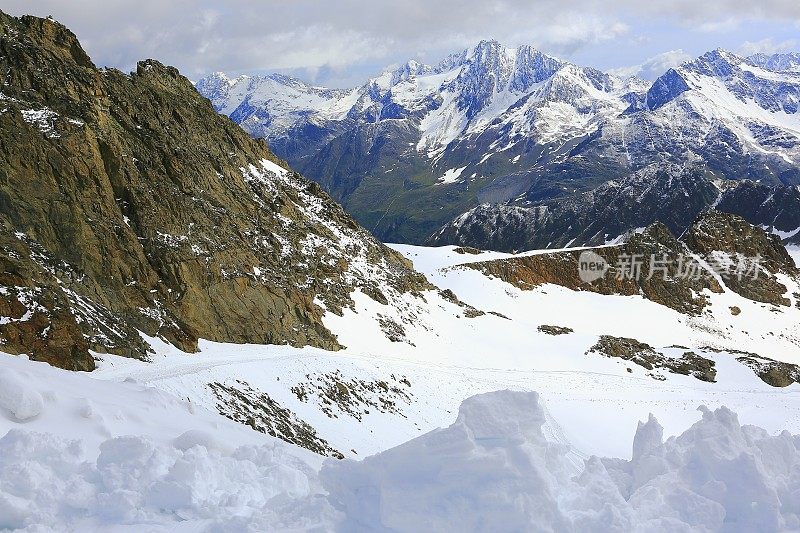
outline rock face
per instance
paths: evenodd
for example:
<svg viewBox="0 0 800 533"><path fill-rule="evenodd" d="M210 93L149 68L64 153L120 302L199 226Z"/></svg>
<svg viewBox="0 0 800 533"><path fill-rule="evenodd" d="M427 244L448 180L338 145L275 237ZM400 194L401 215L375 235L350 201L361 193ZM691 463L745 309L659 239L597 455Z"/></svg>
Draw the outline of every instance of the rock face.
<svg viewBox="0 0 800 533"><path fill-rule="evenodd" d="M778 236L768 234L737 216L712 210L706 213L693 224L682 238L691 250L704 258L723 279L725 284L733 291L751 300L778 305L790 305L790 300L784 296L788 288L779 282L775 275L780 274L796 278L800 273Z"/></svg>
<svg viewBox="0 0 800 533"><path fill-rule="evenodd" d="M610 358L617 358L634 363L650 371L665 369L670 372L694 377L702 381L715 382L716 376L715 362L690 351L686 351L677 357L670 357L656 350L647 343L643 343L635 339L602 335L596 344L590 348L587 354L598 353ZM654 372L650 375L656 379L664 380L664 376Z"/></svg>
<svg viewBox="0 0 800 533"><path fill-rule="evenodd" d="M140 62L133 74L97 69L68 29L54 21L32 17L13 18L0 13L0 69L3 79L0 103L0 260L3 267L0 305L12 319L0 325L3 350L27 354L67 368L92 369L93 363L87 349L144 358L148 350L137 331L161 337L187 351L195 350L198 338L234 342L310 344L335 350L340 345L320 320L325 308L336 313L351 303L349 293L356 288L385 302L398 292L415 292L429 286L404 258L377 242L317 186L295 173L271 153L264 142L254 140L228 119L220 116L178 71L152 60Z"/></svg>
<svg viewBox="0 0 800 533"><path fill-rule="evenodd" d="M570 196L523 202L516 204L484 204L470 210L443 227L428 239L430 245L467 245L489 250L512 251L579 245L594 245L603 244L633 229L647 226L655 222L662 222L673 234L680 235L695 218L719 197L720 192L705 168L698 166L686 167L668 164L660 164L644 168L622 179L609 181L588 192Z"/></svg>
<svg viewBox="0 0 800 533"><path fill-rule="evenodd" d="M616 238L629 231L658 221L663 223L676 235L682 234L701 213L711 208L741 216L746 220L778 235L788 243L800 242L800 190L798 186L770 185L748 181L722 181L703 164L683 165L661 163L646 167L624 178L608 181L588 192L554 198L532 199L505 204L483 204L468 211L442 227L427 240L430 245L446 245L473 246L488 250L513 251L552 247L597 245Z"/></svg>
<svg viewBox="0 0 800 533"><path fill-rule="evenodd" d="M744 353L735 359L741 363L749 367L766 383L774 387L786 387L794 383L800 383L800 367L797 365L783 362L760 356L754 354Z"/></svg>

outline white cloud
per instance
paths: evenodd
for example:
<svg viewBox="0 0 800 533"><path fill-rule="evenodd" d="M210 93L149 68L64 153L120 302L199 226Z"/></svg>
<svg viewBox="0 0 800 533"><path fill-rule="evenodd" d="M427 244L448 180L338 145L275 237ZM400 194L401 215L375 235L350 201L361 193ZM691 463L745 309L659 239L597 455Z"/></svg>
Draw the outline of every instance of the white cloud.
<svg viewBox="0 0 800 533"><path fill-rule="evenodd" d="M757 41L747 41L742 44L738 51L741 55L748 56L759 53L772 54L780 52L792 51L797 49L800 43L795 39L790 39L778 42L771 38L767 38Z"/></svg>
<svg viewBox="0 0 800 533"><path fill-rule="evenodd" d="M645 80L652 81L656 79L671 68L675 68L683 63L692 59L692 56L686 53L682 50L674 50L649 58L643 63L639 65L624 67L613 69L609 72L624 78L635 76Z"/></svg>
<svg viewBox="0 0 800 533"><path fill-rule="evenodd" d="M716 32L728 32L735 31L743 21L735 17L724 18L724 19L704 21L694 26L698 31L711 33Z"/></svg>
<svg viewBox="0 0 800 533"><path fill-rule="evenodd" d="M33 4L26 0L7 0L5 9L14 14L31 13L41 16L52 14L76 32L95 61L102 65L130 68L140 59L153 56L193 74L215 69L231 71L254 69L304 69L335 68L383 57L398 61L402 56L413 57L419 49L435 57L472 45L483 38L496 38L509 45L532 44L552 53L567 54L586 46L615 39L628 32L628 25L618 17L584 6L585 0L537 0L533 2L526 0L406 0L402 2L378 2L362 0L338 0L334 2L310 0L229 0L225 2L206 0L139 0L135 3L115 0L40 0Z"/></svg>

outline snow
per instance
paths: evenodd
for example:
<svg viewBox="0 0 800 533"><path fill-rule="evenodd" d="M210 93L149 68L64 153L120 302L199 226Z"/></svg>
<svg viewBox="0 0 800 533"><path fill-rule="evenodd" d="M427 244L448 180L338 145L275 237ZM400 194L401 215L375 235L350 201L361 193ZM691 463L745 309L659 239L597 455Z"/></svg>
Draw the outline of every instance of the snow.
<svg viewBox="0 0 800 533"><path fill-rule="evenodd" d="M789 231L782 231L770 226L760 225L759 227L763 230L771 233L777 236L782 240L785 240L791 238L800 233L800 227L794 229Z"/></svg>
<svg viewBox="0 0 800 533"><path fill-rule="evenodd" d="M468 167L465 166L463 167L450 169L445 172L438 180L439 183L446 184L456 183L464 170Z"/></svg>
<svg viewBox="0 0 800 533"><path fill-rule="evenodd" d="M419 123L420 139L416 147L417 151L422 152L426 150L428 157L432 158L441 153L447 145L459 137L468 123L465 115L457 109L456 99L457 95L455 91L446 90L441 93L442 104L436 109L426 114Z"/></svg>
<svg viewBox="0 0 800 533"><path fill-rule="evenodd" d="M686 92L683 97L694 112L699 113L709 128L718 123L726 124L748 148L758 152L776 155L788 163L793 164L793 158L783 150L764 146L755 139L751 129L752 125L767 125L777 128L800 140L800 115L783 111L771 111L761 106L751 97L744 98L735 94L726 84L726 80L699 73L685 66L681 68L681 74L692 90ZM800 80L797 76L789 73L775 73L741 62L736 66L742 70L758 76L760 80L766 80L775 84L796 85ZM679 106L673 111L679 110L680 102L667 107ZM677 119L674 124L686 123L681 119Z"/></svg>
<svg viewBox="0 0 800 533"><path fill-rule="evenodd" d="M23 119L26 122L37 127L43 134L50 138L58 138L59 134L54 129L53 123L58 116L58 114L46 107L39 109L29 109L21 111Z"/></svg>
<svg viewBox="0 0 800 533"><path fill-rule="evenodd" d="M263 168L268 171L273 173L280 177L284 177L289 173L286 169L271 161L263 158L260 162Z"/></svg>
<svg viewBox="0 0 800 533"><path fill-rule="evenodd" d="M227 442L237 445L251 445L264 441L264 436L206 410L184 397L180 399L154 387L144 385L128 375L115 382L98 379L94 373L69 372L51 367L45 363L29 361L23 357L0 354L0 374L4 391L15 390L13 394L5 395L15 399L13 405L24 406L27 413L37 415L23 421L15 417L4 402L0 417L0 436L15 428L23 428L27 431L55 434L67 440L81 440L88 456L97 455L101 444L108 439L135 433L160 445L169 444L176 437L189 430L199 430L214 434L225 433ZM317 457L301 450L300 457Z"/></svg>
<svg viewBox="0 0 800 533"><path fill-rule="evenodd" d="M82 373L64 371L22 358L0 353L0 529L107 531L164 531L243 527L255 530L286 528L300 530L314 525L315 508L316 496L321 490L317 478L321 457L261 434L188 402L130 380L115 383L99 380ZM292 515L307 505L309 511Z"/></svg>
<svg viewBox="0 0 800 533"><path fill-rule="evenodd" d="M783 276L792 305L780 308L747 300L732 292L708 293L710 311L692 318L638 296L611 296L547 285L524 291L464 265L515 256L496 252L458 253L454 247L430 248L392 244L435 284L487 314L469 318L465 310L433 289L419 297L390 291L379 274L384 268L353 252L351 275L375 280L392 304L384 305L357 290L340 316L326 310L323 321L346 348L336 352L306 347L225 344L199 340L199 353L187 354L158 339L143 337L154 350L149 362L97 353L98 370L90 374L68 372L0 353L0 520L12 527L99 530L121 527L171 531L178 521L185 530L341 529L391 527L398 530L471 528L484 522L499 531L532 521L566 530L750 530L757 520L772 530L799 528L791 493L798 490L796 438L780 431L800 433L800 384L774 389L735 359L739 348L791 363L800 363L799 309L794 306L798 284ZM221 417L210 383L234 386L242 380L309 425L347 460L323 464L323 458ZM716 362L716 384L665 372L658 381L645 368L587 352L600 335L633 337L671 356L683 353L678 344ZM344 408L322 395L326 376L358 392L359 400ZM250 170L254 179L266 180L268 171L291 186L293 178L262 162ZM332 227L342 250L351 250L357 237ZM573 328L573 333L553 337L537 330L543 324ZM382 329L387 320L401 326L402 338L391 341ZM395 386L402 394L386 395L357 383ZM322 217L313 201L302 202L310 217Z"/></svg>
<svg viewBox="0 0 800 533"><path fill-rule="evenodd" d="M741 425L736 415L725 407L699 409L699 419L680 435L663 440L664 429L652 415L635 424L635 433L626 431L629 459L610 459L584 455L566 438L557 416L538 393L505 390L469 397L440 428L363 460L324 460L308 452L238 425L200 407L131 381L107 382L12 356L0 355L0 369L24 377L27 390L46 391L41 416L28 422L0 418L0 528L22 528L32 531L224 531L393 530L397 531L526 530L534 523L542 530L577 531L714 531L791 530L800 527L795 495L800 488L800 438L785 432L772 435L758 427ZM584 431L616 432L621 426L586 425Z"/></svg>
<svg viewBox="0 0 800 533"><path fill-rule="evenodd" d="M126 436L110 439L102 443L97 458L85 460L79 441L67 441L51 435L14 429L0 439L0 527L37 529L47 527L63 530L119 531L128 530L170 531L179 526L184 532L222 528L247 527L252 530L290 528L298 530L319 520L312 500L296 521L291 512L303 507L303 500L315 491L316 471L285 452L280 445L242 446L231 452L201 442L183 450L175 446L157 445L139 436Z"/></svg>
<svg viewBox="0 0 800 533"><path fill-rule="evenodd" d="M541 531L771 531L800 528L795 496L800 480L793 472L800 464L800 439L785 432L773 437L754 427L741 426L735 414L723 407L713 411L701 406L702 418L681 436L662 442L662 429L654 417L639 425L633 443L634 454L630 462L591 457L576 471L568 444L548 441L543 430L548 420L536 394L503 391L470 398L462 404L455 424L360 462L348 461L323 466L322 477L334 506L345 513L343 527L348 530L439 531L528 531L533 523Z"/></svg>
<svg viewBox="0 0 800 533"><path fill-rule="evenodd" d="M150 364L101 353L94 378L121 381L129 377L213 411L218 403L207 387L212 382L232 384L242 378L315 428L319 436L347 457L359 458L385 450L449 422L460 402L471 395L507 388L538 391L569 442L582 453L630 459L630 444L637 421L655 413L669 435L680 434L699 418L695 408L703 403L713 409L725 405L739 412L744 423L758 424L771 432L787 429L800 433L800 384L778 389L765 384L748 368L736 360L735 350L743 349L791 363L800 363L800 339L796 332L800 311L793 306L779 309L742 298L735 293L709 294L710 313L692 318L638 296L607 296L548 284L527 292L468 268L463 264L513 256L496 252L456 253L454 247L430 248L393 244L432 282L488 314L467 319L464 309L428 290L424 299L393 293L381 284L392 305L382 305L359 291L352 294L354 305L340 316L328 311L322 320L346 348L337 352L286 346L234 345L201 340L197 354L185 354L156 339L146 339L156 351ZM677 351L666 347L680 344L717 363L717 383L707 383L688 376L665 373L662 381L651 378L645 368L586 352L602 334L635 338L669 354ZM407 377L410 401L394 398L397 412L385 412L362 406L360 419L334 407L334 418L322 411L323 399L314 393L304 402L291 389L296 386L339 371L340 379L393 383ZM389 341L380 323L387 319L401 326L405 336L398 342ZM555 337L538 331L542 323L573 328L572 334ZM741 314L734 317L728 309L739 306ZM789 295L800 290L789 281ZM539 249L524 255L547 253Z"/></svg>
<svg viewBox="0 0 800 533"><path fill-rule="evenodd" d="M731 130L739 140L727 148L743 156L755 155L759 161L780 167L794 164L800 156L796 140L800 138L800 113L793 113L800 76L796 70L777 70L760 67L753 61L719 50L687 63L684 52L675 51L650 59L645 67L653 72L671 65L691 88L658 108L626 113L632 92L643 98L650 84L637 78L624 79L542 56L554 64L542 67L520 51L501 47L496 43L482 43L432 68L412 62L400 68L390 68L358 88L347 91L325 89L280 76L227 78L212 76L198 85L221 112L233 117L255 136L281 140L292 127L308 123L334 136L341 127L350 128L349 120L373 121L388 101L405 109L404 118L385 118L376 120L403 120L420 135L411 144L435 166L448 149L480 139L497 138L488 150L480 143L471 163L484 164L493 155L518 145L524 140L546 147L542 165L569 158L573 146L597 133L612 158L623 154L634 167L651 161L660 153L683 153L689 161L706 156L716 143L725 143L724 131ZM730 62L730 71L716 69L714 61ZM522 85L509 82L524 79Z"/></svg>
<svg viewBox="0 0 800 533"><path fill-rule="evenodd" d="M6 415L11 414L13 420L25 421L34 418L40 414L43 408L43 401L42 396L38 392L27 387L24 379L11 369L0 368L0 415L4 410Z"/></svg>
<svg viewBox="0 0 800 533"><path fill-rule="evenodd" d="M795 265L800 266L800 245L791 245L786 247L789 254L795 262Z"/></svg>
<svg viewBox="0 0 800 533"><path fill-rule="evenodd" d="M235 112L262 110L268 111L268 118L262 123L260 117L245 112L246 120L253 121L253 132L263 137L266 132L270 135L281 135L310 114L316 114L323 120L342 120L360 97L356 90L348 91L333 90L310 86L295 79L276 75L259 77L245 76L230 78L219 72L198 82L198 89L209 98L220 113L230 115Z"/></svg>

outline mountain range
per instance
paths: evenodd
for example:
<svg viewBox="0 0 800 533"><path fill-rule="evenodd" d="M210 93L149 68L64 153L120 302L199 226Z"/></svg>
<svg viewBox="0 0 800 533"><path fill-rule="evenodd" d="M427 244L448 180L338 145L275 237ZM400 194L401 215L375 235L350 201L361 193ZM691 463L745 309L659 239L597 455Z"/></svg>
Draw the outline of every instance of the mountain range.
<svg viewBox="0 0 800 533"><path fill-rule="evenodd" d="M671 194L674 219L689 222L698 211L719 204L785 235L800 226L788 213L797 207L795 186L800 183L800 55L788 53L742 57L718 48L665 73L652 82L620 77L553 58L527 46L507 48L495 41L484 41L433 66L412 62L388 70L351 91L326 89L280 75L229 78L220 72L200 80L195 86L222 113L229 116L253 136L266 139L275 152L319 184L347 209L358 221L385 242L461 244L504 250L573 244L596 244L653 221L651 217ZM628 191L612 203L644 214L607 224L564 225L544 214L580 204L579 210L588 213L606 209L610 191ZM526 227L526 234L515 239L472 239L464 228L490 219L494 222L483 233L508 233ZM683 183L690 188L676 190L675 173L703 176L703 182ZM677 198L697 189L704 192L682 206ZM647 207L630 203L642 196L653 200ZM508 219L517 220L513 229L498 226ZM753 203L770 197L772 207ZM775 204L775 197L787 198L788 203ZM734 198L751 202L732 205ZM747 189L735 191L739 182Z"/></svg>

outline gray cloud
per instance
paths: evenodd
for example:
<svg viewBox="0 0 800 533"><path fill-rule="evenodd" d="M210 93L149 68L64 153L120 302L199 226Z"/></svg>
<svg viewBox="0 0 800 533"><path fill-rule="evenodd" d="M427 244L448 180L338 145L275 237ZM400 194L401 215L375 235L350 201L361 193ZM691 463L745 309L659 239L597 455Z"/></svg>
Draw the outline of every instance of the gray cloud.
<svg viewBox="0 0 800 533"><path fill-rule="evenodd" d="M741 0L680 1L647 3L631 0L609 0L603 4L586 0L405 0L401 2L353 0L322 1L314 0L170 0L139 0L135 2L119 0L38 0L6 0L4 9L16 15L28 12L42 16L51 14L74 30L98 64L130 69L139 58L154 57L179 67L191 77L217 69L232 72L262 70L303 70L312 77L321 70L329 77L338 72L344 77L359 65L385 63L414 57L425 60L436 59L447 52L472 45L481 38L497 38L510 45L530 43L546 51L567 57L590 45L618 40L632 33L632 20L639 18L666 18L683 27L714 31L714 25L724 25L750 19L800 21L800 1L770 0L757 3Z"/></svg>

